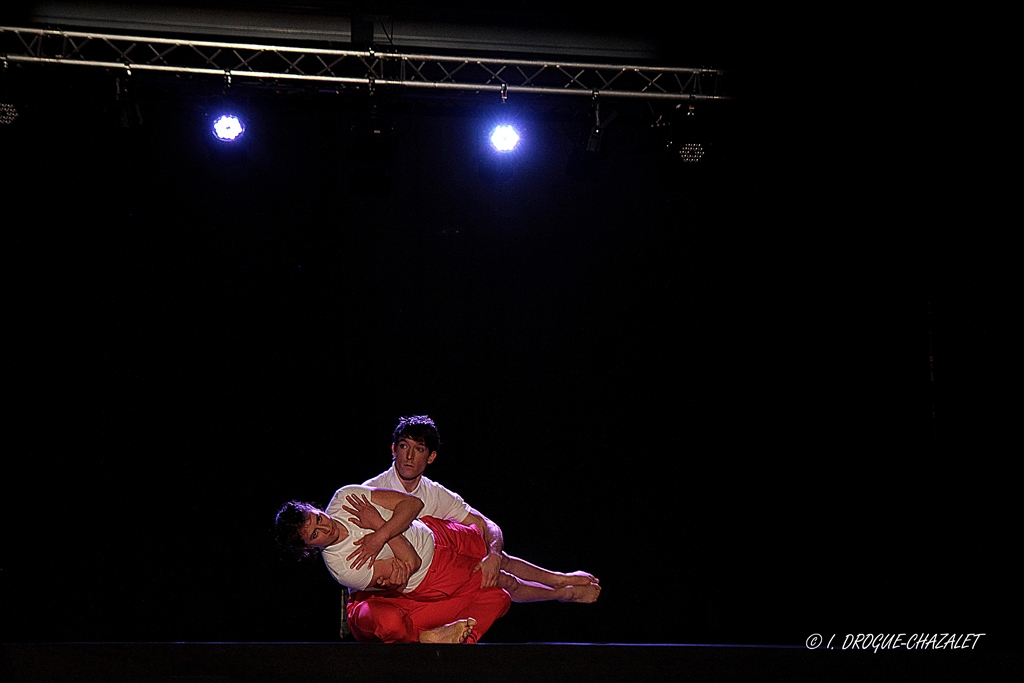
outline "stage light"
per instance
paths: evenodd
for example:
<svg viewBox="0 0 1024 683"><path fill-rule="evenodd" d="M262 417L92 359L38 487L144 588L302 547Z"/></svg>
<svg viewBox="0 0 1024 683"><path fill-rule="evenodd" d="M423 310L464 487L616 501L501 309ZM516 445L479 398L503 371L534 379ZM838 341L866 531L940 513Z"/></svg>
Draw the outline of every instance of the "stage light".
<svg viewBox="0 0 1024 683"><path fill-rule="evenodd" d="M700 143L696 142L682 143L679 150L679 155L684 163L698 163L705 153L704 146Z"/></svg>
<svg viewBox="0 0 1024 683"><path fill-rule="evenodd" d="M14 104L6 102L0 102L0 125L11 125L18 116L18 111Z"/></svg>
<svg viewBox="0 0 1024 683"><path fill-rule="evenodd" d="M364 197L378 199L387 199L391 196L392 176L395 156L394 130L390 109L379 96L373 95L365 105L365 110L353 112L353 123L351 129L351 148L350 152L351 174L351 188L353 193Z"/></svg>
<svg viewBox="0 0 1024 683"><path fill-rule="evenodd" d="M223 115L216 119L213 125L212 133L217 140L224 142L230 142L237 141L244 134L245 128L244 123L236 116L228 114L229 115Z"/></svg>
<svg viewBox="0 0 1024 683"><path fill-rule="evenodd" d="M677 127L680 138L678 150L678 154L683 163L690 164L696 164L703 158L707 150L702 126L698 124L694 105L690 104L687 109L685 116L679 121Z"/></svg>
<svg viewBox="0 0 1024 683"><path fill-rule="evenodd" d="M499 152L509 152L514 150L520 141L520 137L511 125L497 125L494 129L490 137L491 145Z"/></svg>
<svg viewBox="0 0 1024 683"><path fill-rule="evenodd" d="M586 151L592 153L596 153L600 152L602 142L604 133L607 127L615 118L618 112L614 112L602 123L600 115L600 105L595 102L593 110L594 118L594 124L591 128L586 146Z"/></svg>
<svg viewBox="0 0 1024 683"><path fill-rule="evenodd" d="M142 112L139 104L134 95L134 88L129 79L118 77L115 81L115 98L117 103L114 109L118 125L126 130L140 127L143 122Z"/></svg>

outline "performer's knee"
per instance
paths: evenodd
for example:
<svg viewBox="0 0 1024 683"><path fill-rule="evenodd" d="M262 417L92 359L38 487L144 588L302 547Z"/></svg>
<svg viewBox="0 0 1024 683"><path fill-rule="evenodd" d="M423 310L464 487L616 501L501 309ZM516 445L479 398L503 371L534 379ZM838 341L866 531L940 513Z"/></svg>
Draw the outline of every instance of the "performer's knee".
<svg viewBox="0 0 1024 683"><path fill-rule="evenodd" d="M473 617L478 622L467 642L475 643L486 633L496 620L504 615L508 610L511 604L511 598L506 590L496 587L479 590L470 604L463 609L460 617Z"/></svg>
<svg viewBox="0 0 1024 683"><path fill-rule="evenodd" d="M492 605L497 617L503 616L508 610L511 604L511 597L509 591L499 587L485 588L482 592L487 594L486 601Z"/></svg>
<svg viewBox="0 0 1024 683"><path fill-rule="evenodd" d="M357 603L349 612L348 624L356 640L361 641L406 642L416 642L416 637L411 620L401 608L393 604L372 600Z"/></svg>
<svg viewBox="0 0 1024 683"><path fill-rule="evenodd" d="M515 592L521 584L521 581L515 576L505 571L499 571L496 583L498 587L505 589L508 593L514 597Z"/></svg>

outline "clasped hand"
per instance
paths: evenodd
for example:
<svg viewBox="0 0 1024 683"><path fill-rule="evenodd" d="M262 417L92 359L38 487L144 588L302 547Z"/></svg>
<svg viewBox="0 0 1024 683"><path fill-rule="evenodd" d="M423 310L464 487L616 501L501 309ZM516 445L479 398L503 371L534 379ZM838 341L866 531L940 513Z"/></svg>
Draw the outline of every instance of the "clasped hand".
<svg viewBox="0 0 1024 683"><path fill-rule="evenodd" d="M391 565L391 572L389 576L381 576L375 581L378 587L389 589L398 590L408 582L411 571L411 566L406 562L397 558L392 558Z"/></svg>

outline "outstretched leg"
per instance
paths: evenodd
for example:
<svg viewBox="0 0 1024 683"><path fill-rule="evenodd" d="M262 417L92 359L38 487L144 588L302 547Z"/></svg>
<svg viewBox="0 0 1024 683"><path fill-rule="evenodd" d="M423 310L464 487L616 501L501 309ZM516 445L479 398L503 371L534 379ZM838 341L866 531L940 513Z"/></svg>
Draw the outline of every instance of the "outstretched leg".
<svg viewBox="0 0 1024 683"><path fill-rule="evenodd" d="M507 572L500 571L498 581L498 585L509 593L512 602L521 603L555 600L565 602L591 603L596 601L600 593L601 588L598 583L576 584L571 584L555 587L532 581L525 580Z"/></svg>
<svg viewBox="0 0 1024 683"><path fill-rule="evenodd" d="M518 578L552 587L559 587L573 585L582 585L599 584L599 580L590 573L579 571L564 573L551 571L537 566L519 558L503 552L501 560L501 569Z"/></svg>

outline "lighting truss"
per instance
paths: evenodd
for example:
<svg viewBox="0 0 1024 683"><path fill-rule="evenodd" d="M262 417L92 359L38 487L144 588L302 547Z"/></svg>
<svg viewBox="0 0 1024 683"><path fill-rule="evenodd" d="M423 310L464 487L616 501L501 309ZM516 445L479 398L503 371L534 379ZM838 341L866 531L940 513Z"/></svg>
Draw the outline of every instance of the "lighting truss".
<svg viewBox="0 0 1024 683"><path fill-rule="evenodd" d="M8 27L0 27L0 60L21 63L61 64L112 69L218 76L228 79L258 79L374 87L384 86L460 91L540 94L634 98L654 100L715 100L730 99L724 92L724 72L716 69L668 67L509 59L497 57L459 57L425 54L359 51L192 40L185 38L149 37Z"/></svg>

